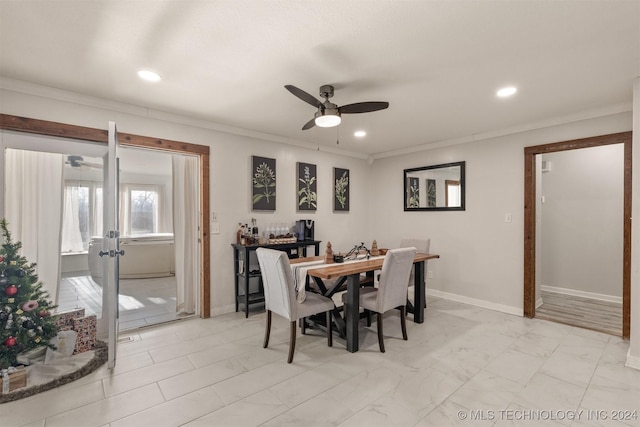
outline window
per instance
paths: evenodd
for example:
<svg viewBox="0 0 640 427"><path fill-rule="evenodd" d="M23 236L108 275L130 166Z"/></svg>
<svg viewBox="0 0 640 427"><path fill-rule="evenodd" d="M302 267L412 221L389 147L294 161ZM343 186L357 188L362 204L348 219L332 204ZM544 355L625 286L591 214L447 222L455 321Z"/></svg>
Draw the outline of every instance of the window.
<svg viewBox="0 0 640 427"><path fill-rule="evenodd" d="M97 183L77 181L67 181L65 185L64 196L63 219L61 249L62 253L68 253L83 252L88 250L89 242L92 236L102 234L102 189Z"/></svg>
<svg viewBox="0 0 640 427"><path fill-rule="evenodd" d="M61 253L75 253L87 251L92 236L102 236L103 197L101 183L85 181L67 181L65 185ZM120 228L123 235L154 233L158 232L159 228L160 202L161 187L156 185L128 184L122 184L120 190Z"/></svg>
<svg viewBox="0 0 640 427"><path fill-rule="evenodd" d="M159 194L154 185L153 187L130 187L129 191L130 211L130 230L131 234L136 234L155 233L158 229L158 208Z"/></svg>

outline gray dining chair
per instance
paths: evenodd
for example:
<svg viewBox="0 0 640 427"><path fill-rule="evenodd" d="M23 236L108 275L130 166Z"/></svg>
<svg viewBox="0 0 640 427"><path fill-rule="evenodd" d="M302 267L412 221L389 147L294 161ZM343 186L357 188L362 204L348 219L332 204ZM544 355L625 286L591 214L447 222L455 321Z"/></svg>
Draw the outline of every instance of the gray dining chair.
<svg viewBox="0 0 640 427"><path fill-rule="evenodd" d="M285 252L264 248L258 248L256 252L260 268L264 288L265 300L265 307L267 314L265 334L263 348L267 348L270 336L272 313L276 313L290 321L290 333L288 363L293 362L297 331L296 322L309 316L325 312L327 325L327 337L328 345L332 347L331 312L335 307L333 300L312 292L306 292L306 296L303 302L297 302L294 280L289 260Z"/></svg>
<svg viewBox="0 0 640 427"><path fill-rule="evenodd" d="M429 253L430 245L430 238L403 238L400 243L400 247L415 247L418 253ZM412 266L411 273L409 279L409 287L414 287L415 267L416 266ZM425 276L426 274L426 267L427 263L425 260ZM426 308L426 297L424 307Z"/></svg>
<svg viewBox="0 0 640 427"><path fill-rule="evenodd" d="M392 309L399 309L402 333L404 341L408 339L406 328L406 306L409 277L416 252L416 247L392 249L387 251L383 263L378 287L361 289L359 305L367 311L377 313L377 329L380 352L385 352L383 333L383 314ZM346 294L341 297L346 303Z"/></svg>

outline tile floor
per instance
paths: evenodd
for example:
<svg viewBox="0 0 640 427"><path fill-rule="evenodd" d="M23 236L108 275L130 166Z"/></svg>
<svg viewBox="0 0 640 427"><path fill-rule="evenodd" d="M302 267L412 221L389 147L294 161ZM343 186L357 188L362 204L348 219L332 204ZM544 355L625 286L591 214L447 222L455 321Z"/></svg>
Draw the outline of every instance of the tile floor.
<svg viewBox="0 0 640 427"><path fill-rule="evenodd" d="M0 405L0 426L63 426L357 426L503 426L514 425L539 426L640 426L640 371L624 367L629 343L613 336L537 319L526 319L441 299L430 298L424 325L408 322L409 341L402 341L397 313L386 314L386 354L379 353L375 328L362 328L360 353L347 353L341 340L335 339L333 348L327 347L325 338L318 330L299 337L294 362L287 365L288 325L282 318L275 316L269 349L262 348L265 313L255 313L245 320L243 313L232 313L209 319L191 319L129 333L134 339L119 346L117 367L111 372L104 367L78 381L29 398Z"/></svg>
<svg viewBox="0 0 640 427"><path fill-rule="evenodd" d="M121 331L153 325L185 317L185 315L176 313L176 276L167 277L138 279L120 279L119 311L119 330ZM90 275L77 273L68 275L61 279L58 307L58 313L78 308L85 308L86 315L96 314L101 317L102 297L102 287L94 281Z"/></svg>

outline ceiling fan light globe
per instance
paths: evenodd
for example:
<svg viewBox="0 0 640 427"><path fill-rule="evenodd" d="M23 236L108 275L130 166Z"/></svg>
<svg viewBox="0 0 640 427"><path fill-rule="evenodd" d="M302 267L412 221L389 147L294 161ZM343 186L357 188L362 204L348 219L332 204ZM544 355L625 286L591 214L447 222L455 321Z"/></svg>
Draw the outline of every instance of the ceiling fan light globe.
<svg viewBox="0 0 640 427"><path fill-rule="evenodd" d="M341 117L338 115L330 115L324 114L326 115L319 116L315 118L315 122L316 126L328 128L326 127L333 127L338 126L341 122Z"/></svg>

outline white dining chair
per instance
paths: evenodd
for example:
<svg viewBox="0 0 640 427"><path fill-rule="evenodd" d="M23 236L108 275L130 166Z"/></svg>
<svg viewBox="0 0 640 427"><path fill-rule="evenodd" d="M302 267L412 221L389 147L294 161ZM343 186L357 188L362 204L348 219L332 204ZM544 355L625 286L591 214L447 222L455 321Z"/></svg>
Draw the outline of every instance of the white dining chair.
<svg viewBox="0 0 640 427"><path fill-rule="evenodd" d="M408 339L406 328L406 307L409 276L416 252L416 247L392 249L387 252L383 262L378 288L361 289L359 305L367 311L377 313L377 329L380 352L385 352L383 333L383 314L392 309L399 309L402 333L404 341ZM346 303L346 294L341 297Z"/></svg>
<svg viewBox="0 0 640 427"><path fill-rule="evenodd" d="M303 302L297 302L294 279L287 254L281 251L259 247L256 251L260 268L264 288L265 300L265 307L267 314L265 334L263 348L267 348L270 336L272 313L276 313L290 321L290 333L288 363L292 362L295 350L296 336L296 322L309 316L324 312L326 313L327 335L328 346L332 347L331 312L335 306L333 300L312 292L306 292L306 296Z"/></svg>
<svg viewBox="0 0 640 427"><path fill-rule="evenodd" d="M403 238L400 243L400 247L415 247L418 253L429 253L430 245L430 238ZM414 286L415 276L415 266L412 266L408 284L410 288ZM427 263L425 260L425 276ZM426 307L426 297L424 306ZM423 276L423 280L425 279Z"/></svg>

